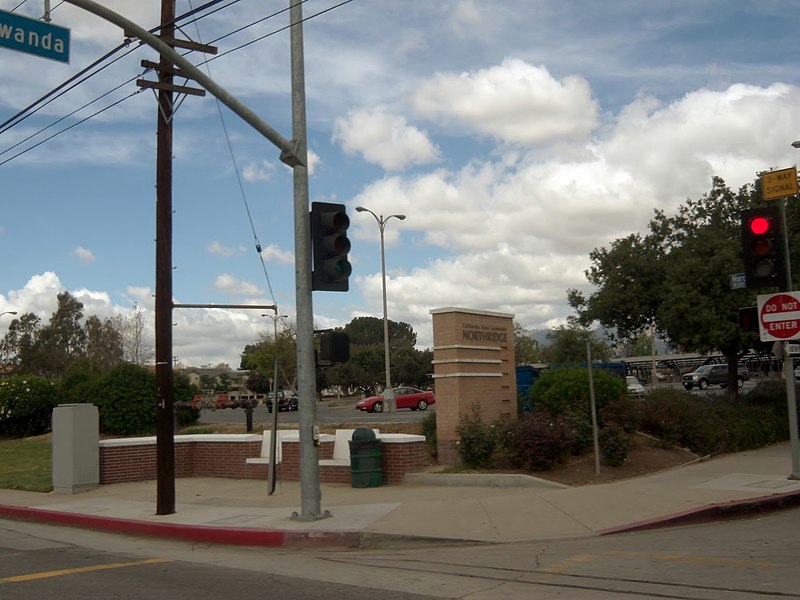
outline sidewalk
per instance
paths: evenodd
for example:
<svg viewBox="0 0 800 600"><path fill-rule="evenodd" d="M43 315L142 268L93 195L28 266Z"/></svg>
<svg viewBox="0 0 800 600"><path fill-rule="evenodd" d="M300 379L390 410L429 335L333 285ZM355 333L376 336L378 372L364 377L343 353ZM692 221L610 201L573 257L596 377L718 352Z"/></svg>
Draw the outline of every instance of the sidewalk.
<svg viewBox="0 0 800 600"><path fill-rule="evenodd" d="M156 516L156 482L107 485L77 495L44 494L0 489L0 518L23 519L138 535L149 535L213 543L298 547L314 545L361 546L405 540L493 542L529 541L593 535L724 518L752 511L800 505L800 481L788 479L792 467L789 443L754 451L738 453L660 473L613 483L571 488L529 476L415 475L405 484L359 489L342 484L321 486L321 509L332 516L313 520L292 519L292 514L301 512L300 482L281 482L273 496L268 496L266 481L192 478L176 479L176 513Z"/></svg>

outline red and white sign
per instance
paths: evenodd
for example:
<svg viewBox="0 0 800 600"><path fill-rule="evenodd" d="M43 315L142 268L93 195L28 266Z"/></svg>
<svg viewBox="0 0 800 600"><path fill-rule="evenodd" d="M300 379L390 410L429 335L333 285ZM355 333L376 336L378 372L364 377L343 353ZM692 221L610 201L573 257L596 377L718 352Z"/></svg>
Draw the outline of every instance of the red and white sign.
<svg viewBox="0 0 800 600"><path fill-rule="evenodd" d="M760 341L782 341L800 337L800 292L783 292L781 293L757 296L757 303L759 318Z"/></svg>

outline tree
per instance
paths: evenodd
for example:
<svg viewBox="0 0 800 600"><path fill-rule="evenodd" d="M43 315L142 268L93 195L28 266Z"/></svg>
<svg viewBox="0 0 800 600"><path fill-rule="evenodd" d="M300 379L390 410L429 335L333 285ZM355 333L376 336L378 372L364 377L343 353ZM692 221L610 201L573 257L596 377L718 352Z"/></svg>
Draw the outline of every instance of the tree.
<svg viewBox="0 0 800 600"><path fill-rule="evenodd" d="M592 361L607 361L610 356L610 350L608 344L597 337L595 333L582 326L576 319L570 318L567 324L557 327L547 334L550 345L544 350L549 362L555 364L572 364L583 363L587 361L587 343L591 349Z"/></svg>
<svg viewBox="0 0 800 600"><path fill-rule="evenodd" d="M118 328L116 320L110 319L101 322L97 316L91 315L86 320L85 330L86 334L86 354L92 369L97 372L106 372L122 361L124 353L121 334Z"/></svg>
<svg viewBox="0 0 800 600"><path fill-rule="evenodd" d="M72 361L85 355L86 333L80 322L83 317L83 304L67 292L57 294L57 307L47 324L38 331L35 342L36 349L29 372L47 377L58 377L64 374Z"/></svg>
<svg viewBox="0 0 800 600"><path fill-rule="evenodd" d="M35 360L36 348L36 339L41 326L41 319L33 313L26 313L10 322L9 328L0 345L0 357L5 368L11 372L26 373L31 373L32 364Z"/></svg>
<svg viewBox="0 0 800 600"><path fill-rule="evenodd" d="M277 388L296 389L296 330L292 324L287 324L277 332L277 342L273 331L267 331L259 333L258 342L246 346L241 355L240 369L257 371L270 381L274 378L275 362L277 352L278 370L278 383Z"/></svg>
<svg viewBox="0 0 800 600"><path fill-rule="evenodd" d="M119 315L117 318L117 328L121 334L124 360L133 364L144 365L152 362L154 357L154 349L147 343L145 334L146 326L146 320L144 315L144 311L134 304L133 313L129 316Z"/></svg>
<svg viewBox="0 0 800 600"><path fill-rule="evenodd" d="M649 225L650 233L643 237L637 234L613 242L610 250L600 249L590 253L592 265L585 275L597 288L587 299L577 290L568 290L569 303L576 309L583 324L597 321L607 327L614 327L621 336L638 335L653 325L664 338L688 351L703 353L720 350L727 358L729 377L728 393L734 398L738 392L736 381L738 360L755 341L754 335L738 330L738 307L752 305L755 300L755 290L730 290L730 274L741 272L739 232L741 210L759 201L755 186L747 185L734 194L719 177L712 179L712 189L699 200L688 200L672 218L658 210Z"/></svg>
<svg viewBox="0 0 800 600"><path fill-rule="evenodd" d="M515 359L517 365L541 362L541 358L542 350L540 349L539 342L529 335L518 322L514 322Z"/></svg>

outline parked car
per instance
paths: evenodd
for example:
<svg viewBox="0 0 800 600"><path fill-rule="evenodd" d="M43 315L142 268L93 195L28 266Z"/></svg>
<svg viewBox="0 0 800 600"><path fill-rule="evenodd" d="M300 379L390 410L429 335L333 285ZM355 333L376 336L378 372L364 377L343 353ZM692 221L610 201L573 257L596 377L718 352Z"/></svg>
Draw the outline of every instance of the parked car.
<svg viewBox="0 0 800 600"><path fill-rule="evenodd" d="M289 411L297 411L299 406L297 395L291 395L287 394L282 391L278 391L278 412ZM266 405L269 412L272 413L273 409L273 396L270 392L266 401Z"/></svg>
<svg viewBox="0 0 800 600"><path fill-rule="evenodd" d="M428 406L435 404L435 397L433 392L410 387L399 387L393 389L397 409L426 410ZM383 396L379 395L359 400L356 404L356 409L368 412L383 412L385 408L384 404L385 400Z"/></svg>
<svg viewBox="0 0 800 600"><path fill-rule="evenodd" d="M637 398L643 398L645 393L645 389L641 382L634 376L626 376L625 380L627 386L627 390L629 394Z"/></svg>
<svg viewBox="0 0 800 600"><path fill-rule="evenodd" d="M727 364L711 364L698 367L693 373L687 373L682 376L682 383L685 389L692 390L695 386L702 390L707 389L709 385L719 385L724 388L728 386L728 368ZM745 365L739 363L738 367L737 382L738 387L741 388L746 380L749 380L749 371Z"/></svg>

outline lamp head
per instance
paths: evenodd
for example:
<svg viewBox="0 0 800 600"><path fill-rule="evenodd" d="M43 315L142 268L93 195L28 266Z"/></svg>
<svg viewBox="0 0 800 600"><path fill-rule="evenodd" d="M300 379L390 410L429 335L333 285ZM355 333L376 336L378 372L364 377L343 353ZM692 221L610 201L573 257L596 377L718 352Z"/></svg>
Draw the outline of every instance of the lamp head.
<svg viewBox="0 0 800 600"><path fill-rule="evenodd" d="M800 140L792 142L791 146L794 148L800 148Z"/></svg>
<svg viewBox="0 0 800 600"><path fill-rule="evenodd" d="M359 206L354 209L358 212L363 212L367 210L366 208L362 206Z"/></svg>

